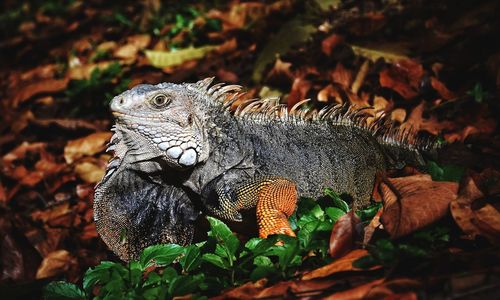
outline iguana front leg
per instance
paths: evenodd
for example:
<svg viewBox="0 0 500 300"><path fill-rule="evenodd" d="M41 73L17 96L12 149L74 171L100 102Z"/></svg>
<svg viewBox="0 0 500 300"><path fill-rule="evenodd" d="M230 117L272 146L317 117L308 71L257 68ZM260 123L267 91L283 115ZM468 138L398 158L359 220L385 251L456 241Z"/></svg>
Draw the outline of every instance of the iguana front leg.
<svg viewBox="0 0 500 300"><path fill-rule="evenodd" d="M288 219L294 211L296 207L297 197L297 191L295 183L285 178L274 176L268 176L238 184L236 187L232 188L225 185L218 188L217 193L219 197L218 210L213 212L217 215L233 221L241 221L241 216L239 210L256 207L256 212L259 229L259 236L264 238L272 234L285 234L291 236L296 236L289 224Z"/></svg>

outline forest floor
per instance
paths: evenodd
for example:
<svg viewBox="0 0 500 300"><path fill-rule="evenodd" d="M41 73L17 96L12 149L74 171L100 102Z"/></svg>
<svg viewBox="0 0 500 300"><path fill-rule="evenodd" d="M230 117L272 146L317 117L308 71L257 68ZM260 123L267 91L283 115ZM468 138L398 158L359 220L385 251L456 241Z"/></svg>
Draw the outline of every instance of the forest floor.
<svg viewBox="0 0 500 300"><path fill-rule="evenodd" d="M415 130L423 137L434 137L441 146L438 157L426 165L427 177L411 167L392 173L391 183L401 190L400 210L384 184L377 185L374 195L376 210L353 227L353 213L343 229L329 209L320 211L333 226L332 237L324 241L329 253L327 268L296 266L277 275L240 280L224 286L220 298L316 298L320 297L386 299L494 299L500 287L500 134L498 127L500 108L500 3L496 1L349 1L334 0L254 2L238 1L210 4L206 1L163 4L158 1L130 1L117 5L102 1L2 1L0 14L0 236L0 294L10 298L39 298L43 287L53 280L64 280L81 285L86 270L108 260L120 263L98 236L93 219L92 203L94 186L102 177L110 156L105 150L113 120L107 105L113 96L139 83L194 82L213 75L217 82L240 84L246 88L248 98L279 96L289 107L309 97L311 107L321 108L331 104L350 103L359 107L372 107L373 115L383 113L398 125ZM188 290L195 297L205 294L197 290ZM301 259L305 262L311 255L306 253ZM86 291L85 298L98 290ZM172 297L183 293L170 291Z"/></svg>

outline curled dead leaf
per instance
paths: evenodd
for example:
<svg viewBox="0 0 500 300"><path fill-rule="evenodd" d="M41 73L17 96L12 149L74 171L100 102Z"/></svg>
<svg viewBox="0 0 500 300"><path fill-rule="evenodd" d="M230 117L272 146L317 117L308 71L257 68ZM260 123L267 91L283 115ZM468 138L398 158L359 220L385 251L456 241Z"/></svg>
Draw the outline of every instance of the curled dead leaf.
<svg viewBox="0 0 500 300"><path fill-rule="evenodd" d="M450 100L456 98L456 95L447 88L444 83L440 81L435 77L431 77L431 84L433 88L437 91L442 98L446 100Z"/></svg>
<svg viewBox="0 0 500 300"><path fill-rule="evenodd" d="M336 273L350 271L366 271L366 269L360 269L353 266L352 263L358 259L367 255L368 255L368 251L363 249L355 249L340 258L329 264L319 268L307 273L302 276L302 280L310 280L312 279L326 277ZM373 266L368 270L374 270L379 268L382 266Z"/></svg>
<svg viewBox="0 0 500 300"><path fill-rule="evenodd" d="M414 175L412 176L397 178L387 178L388 182L391 186L383 182L379 186L382 191L384 206L384 211L381 216L380 220L383 225L385 230L390 234L391 238L395 238L403 236L429 225L445 216L448 212L448 208L451 201L456 198L458 184L454 182L436 182L432 181L429 175Z"/></svg>
<svg viewBox="0 0 500 300"><path fill-rule="evenodd" d="M355 215L353 209L351 211L339 218L333 227L330 238L329 251L331 257L338 258L349 252L354 247L354 243L356 236L355 226L360 222L359 218Z"/></svg>
<svg viewBox="0 0 500 300"><path fill-rule="evenodd" d="M103 177L105 173L105 166L98 163L87 161L83 161L85 162L78 163L75 167L75 172L84 182L89 183L96 183L100 181Z"/></svg>
<svg viewBox="0 0 500 300"><path fill-rule="evenodd" d="M84 156L88 156L93 155L103 150L104 150L106 144L110 139L112 134L109 132L97 132L99 133L94 133L82 138L74 140L69 141L64 149L64 155L65 161L69 164L80 158Z"/></svg>
<svg viewBox="0 0 500 300"><path fill-rule="evenodd" d="M40 279L55 276L63 273L69 270L71 264L75 264L76 260L72 257L68 251L64 250L57 250L48 254L43 260L40 266L37 271L36 276L37 279Z"/></svg>
<svg viewBox="0 0 500 300"><path fill-rule="evenodd" d="M47 79L43 80L24 86L16 95L13 100L13 106L16 107L21 103L37 95L44 94L59 92L63 90L67 87L69 81L68 77L63 79Z"/></svg>
<svg viewBox="0 0 500 300"><path fill-rule="evenodd" d="M450 205L452 215L455 221L469 239L473 239L478 235L484 236L493 243L500 243L500 213L493 205L486 203L483 205L475 205L475 202L483 198L485 196L477 186L474 180L469 176L461 187L459 195Z"/></svg>

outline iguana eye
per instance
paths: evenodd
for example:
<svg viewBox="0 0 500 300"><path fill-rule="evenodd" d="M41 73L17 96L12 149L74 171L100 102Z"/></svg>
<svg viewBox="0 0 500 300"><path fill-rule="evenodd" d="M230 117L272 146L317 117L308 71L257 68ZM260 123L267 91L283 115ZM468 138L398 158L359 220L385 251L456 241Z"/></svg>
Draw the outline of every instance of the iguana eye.
<svg viewBox="0 0 500 300"><path fill-rule="evenodd" d="M169 104L170 100L167 96L163 94L159 94L153 98L152 103L153 105L159 108L163 107Z"/></svg>

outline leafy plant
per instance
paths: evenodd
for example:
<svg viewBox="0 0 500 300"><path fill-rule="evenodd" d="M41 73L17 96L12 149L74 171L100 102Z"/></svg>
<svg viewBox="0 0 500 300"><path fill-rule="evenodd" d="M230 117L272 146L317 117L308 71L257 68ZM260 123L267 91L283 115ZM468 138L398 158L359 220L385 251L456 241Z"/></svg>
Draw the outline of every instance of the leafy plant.
<svg viewBox="0 0 500 300"><path fill-rule="evenodd" d="M201 295L214 295L225 288L265 277L274 280L293 278L301 268L317 267L332 261L327 254L329 235L336 220L348 210L348 204L329 189L326 200L317 202L310 199L302 199L299 203L297 211L290 219L298 232L296 237L281 235L274 235L267 238L252 238L243 244L223 222L211 217L207 217L211 228L206 241L184 247L174 244L154 245L145 249L137 260L127 264L105 261L86 272L83 281L83 289L66 282L53 282L45 288L45 299L84 299L93 296L97 299L143 298L147 299L170 298L191 293L195 298Z"/></svg>

